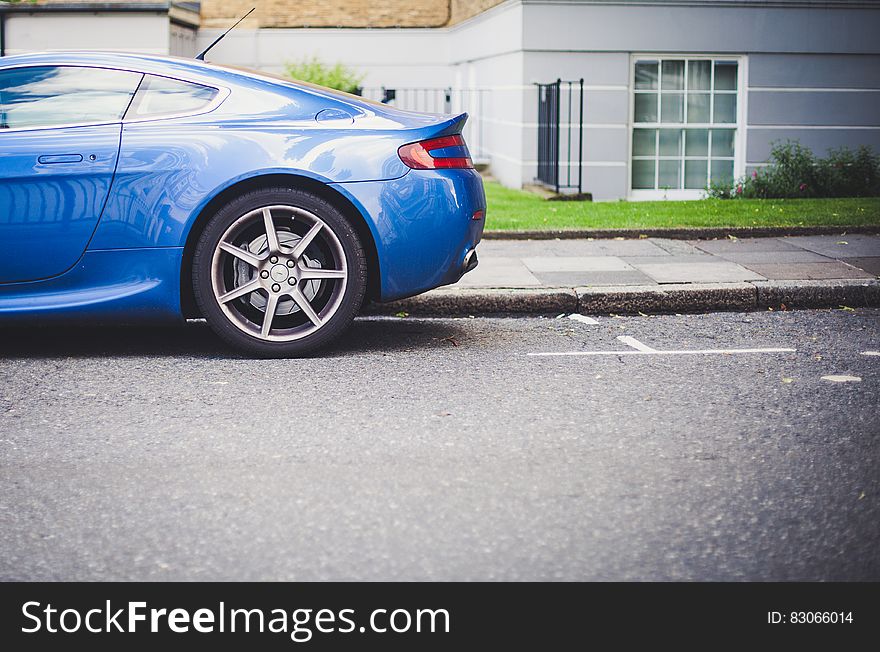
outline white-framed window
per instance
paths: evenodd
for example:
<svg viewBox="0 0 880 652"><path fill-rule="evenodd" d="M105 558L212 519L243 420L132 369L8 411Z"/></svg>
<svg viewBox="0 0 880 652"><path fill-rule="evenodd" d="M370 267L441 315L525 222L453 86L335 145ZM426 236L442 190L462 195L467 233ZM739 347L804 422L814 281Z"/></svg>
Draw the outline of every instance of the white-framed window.
<svg viewBox="0 0 880 652"><path fill-rule="evenodd" d="M706 188L713 184L731 184L740 171L742 61L740 57L722 56L641 56L632 58L632 113L630 175L630 193L633 198L694 198L703 196Z"/></svg>

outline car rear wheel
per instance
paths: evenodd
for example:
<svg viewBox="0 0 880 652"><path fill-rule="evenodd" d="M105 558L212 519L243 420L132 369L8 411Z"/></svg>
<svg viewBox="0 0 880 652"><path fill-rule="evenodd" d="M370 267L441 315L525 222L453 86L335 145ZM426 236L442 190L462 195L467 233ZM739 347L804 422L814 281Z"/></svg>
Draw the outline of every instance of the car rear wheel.
<svg viewBox="0 0 880 652"><path fill-rule="evenodd" d="M206 227L197 244L193 261L193 283L197 302L212 329L230 344L249 353L267 357L290 357L309 353L335 339L348 327L361 306L367 285L367 266L363 247L350 223L333 205L312 194L294 189L276 188L251 192L232 201L215 214Z"/></svg>

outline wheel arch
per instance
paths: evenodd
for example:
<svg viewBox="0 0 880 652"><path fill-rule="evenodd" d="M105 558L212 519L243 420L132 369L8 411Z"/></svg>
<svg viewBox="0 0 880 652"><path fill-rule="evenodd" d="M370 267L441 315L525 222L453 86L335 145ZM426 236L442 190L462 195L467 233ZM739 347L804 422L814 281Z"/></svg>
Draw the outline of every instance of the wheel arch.
<svg viewBox="0 0 880 652"><path fill-rule="evenodd" d="M238 195L265 188L284 187L311 192L332 204L341 211L354 228L362 242L367 259L368 270L366 300L377 299L380 295L380 273L378 253L374 236L364 216L348 198L326 184L308 177L295 174L271 173L248 178L237 182L221 190L209 201L194 220L186 238L181 264L180 285L181 311L185 318L197 318L201 316L194 294L192 278L192 265L197 242L207 224L220 207Z"/></svg>

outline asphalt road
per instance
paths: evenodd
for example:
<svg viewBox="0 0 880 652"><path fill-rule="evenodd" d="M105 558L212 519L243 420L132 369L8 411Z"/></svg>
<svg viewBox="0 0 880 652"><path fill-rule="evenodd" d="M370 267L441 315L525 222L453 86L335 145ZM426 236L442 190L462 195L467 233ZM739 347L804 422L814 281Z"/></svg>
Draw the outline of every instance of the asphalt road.
<svg viewBox="0 0 880 652"><path fill-rule="evenodd" d="M553 318L435 320L382 318L359 320L344 343L319 358L283 361L252 360L231 355L201 323L165 330L0 330L0 580L311 580L334 579L407 580L880 580L880 357L861 354L880 349L880 310L834 311L602 318L594 325ZM528 353L636 350L617 336L657 349L795 348L795 353L535 356ZM823 375L859 376L861 382L829 382Z"/></svg>

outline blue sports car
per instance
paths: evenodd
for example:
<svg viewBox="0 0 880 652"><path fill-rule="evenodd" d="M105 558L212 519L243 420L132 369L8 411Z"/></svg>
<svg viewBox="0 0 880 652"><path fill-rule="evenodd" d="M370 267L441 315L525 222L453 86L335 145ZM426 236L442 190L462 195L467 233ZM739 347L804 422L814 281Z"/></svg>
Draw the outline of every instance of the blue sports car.
<svg viewBox="0 0 880 652"><path fill-rule="evenodd" d="M351 322L365 300L390 301L454 282L476 265L486 206L482 184L461 134L467 116L416 114L334 91L250 71L175 58L112 53L47 53L0 58L0 321L85 318L96 321L176 320L202 316L221 338L250 354L273 357L302 355L334 340Z"/></svg>

